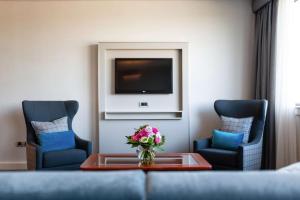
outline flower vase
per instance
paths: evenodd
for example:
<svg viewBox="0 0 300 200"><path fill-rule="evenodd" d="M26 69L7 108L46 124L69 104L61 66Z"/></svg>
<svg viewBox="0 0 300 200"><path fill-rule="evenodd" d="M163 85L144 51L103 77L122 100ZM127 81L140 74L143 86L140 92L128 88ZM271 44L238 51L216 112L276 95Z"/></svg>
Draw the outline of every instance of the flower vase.
<svg viewBox="0 0 300 200"><path fill-rule="evenodd" d="M139 146L137 150L138 158L140 160L140 164L143 165L151 165L153 163L155 156L155 152L153 148L154 147L145 147Z"/></svg>

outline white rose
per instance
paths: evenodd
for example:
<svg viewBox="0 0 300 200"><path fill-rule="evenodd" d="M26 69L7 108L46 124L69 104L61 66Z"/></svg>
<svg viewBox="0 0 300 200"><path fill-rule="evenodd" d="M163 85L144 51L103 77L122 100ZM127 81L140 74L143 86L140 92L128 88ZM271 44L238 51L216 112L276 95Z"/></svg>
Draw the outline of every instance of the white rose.
<svg viewBox="0 0 300 200"><path fill-rule="evenodd" d="M150 134L149 132L149 137L153 136L154 135L155 135L152 131Z"/></svg>
<svg viewBox="0 0 300 200"><path fill-rule="evenodd" d="M152 127L150 126L146 126L145 129L146 132L148 133L152 133Z"/></svg>
<svg viewBox="0 0 300 200"><path fill-rule="evenodd" d="M142 143L147 143L148 141L148 137L141 137L139 141Z"/></svg>
<svg viewBox="0 0 300 200"><path fill-rule="evenodd" d="M154 135L158 138L161 138L162 137L158 131L156 135Z"/></svg>

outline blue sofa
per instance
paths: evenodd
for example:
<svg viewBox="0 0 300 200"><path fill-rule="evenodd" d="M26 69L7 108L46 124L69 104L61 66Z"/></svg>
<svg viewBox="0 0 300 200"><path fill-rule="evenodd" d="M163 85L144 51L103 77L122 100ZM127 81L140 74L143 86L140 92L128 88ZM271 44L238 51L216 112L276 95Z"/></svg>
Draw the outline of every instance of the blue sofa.
<svg viewBox="0 0 300 200"><path fill-rule="evenodd" d="M67 200L95 200L99 199L112 200L155 200L159 199L166 200L199 200L203 199L208 200L260 200L264 199L281 200L292 200L300 199L300 173L264 172L150 172L146 174L141 171L109 171L105 172L4 172L0 173L0 199L13 200L25 199L58 200L62 199Z"/></svg>

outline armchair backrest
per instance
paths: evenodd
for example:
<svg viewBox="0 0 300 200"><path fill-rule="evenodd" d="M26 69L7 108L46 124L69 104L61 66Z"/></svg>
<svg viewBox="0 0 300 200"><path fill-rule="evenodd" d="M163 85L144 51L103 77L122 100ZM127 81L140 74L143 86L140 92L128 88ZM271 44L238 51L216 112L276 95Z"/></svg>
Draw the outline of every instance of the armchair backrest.
<svg viewBox="0 0 300 200"><path fill-rule="evenodd" d="M263 135L266 116L268 103L267 100L219 100L215 101L214 106L216 112L219 116L223 116L237 118L254 117L252 124L250 133L249 138L249 142L251 142L255 140L259 140L261 139Z"/></svg>
<svg viewBox="0 0 300 200"><path fill-rule="evenodd" d="M27 141L28 143L32 142L36 143L37 142L37 138L34 130L31 124L31 121L52 121L59 118L66 116L68 117L68 126L71 131L72 129L72 124L73 118L77 112L78 110L79 105L77 101L69 100L71 101L23 101L22 104L23 112L27 129Z"/></svg>

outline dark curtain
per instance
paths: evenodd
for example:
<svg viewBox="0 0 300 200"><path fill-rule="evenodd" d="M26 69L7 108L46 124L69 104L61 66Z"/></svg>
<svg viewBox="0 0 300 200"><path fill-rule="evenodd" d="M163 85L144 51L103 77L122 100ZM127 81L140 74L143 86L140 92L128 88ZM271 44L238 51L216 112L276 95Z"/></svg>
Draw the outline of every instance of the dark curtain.
<svg viewBox="0 0 300 200"><path fill-rule="evenodd" d="M269 103L267 117L265 127L263 148L262 167L264 169L274 169L276 166L276 148L275 125L275 49L276 27L277 10L278 4L277 0L253 0L253 7L255 14L255 48L256 80L255 95L257 99L267 99Z"/></svg>

